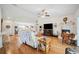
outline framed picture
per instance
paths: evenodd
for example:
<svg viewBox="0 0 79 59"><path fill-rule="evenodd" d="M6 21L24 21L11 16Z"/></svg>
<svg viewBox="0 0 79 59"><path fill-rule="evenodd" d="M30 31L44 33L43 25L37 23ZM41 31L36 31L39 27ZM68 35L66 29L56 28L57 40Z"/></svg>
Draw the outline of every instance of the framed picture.
<svg viewBox="0 0 79 59"><path fill-rule="evenodd" d="M64 17L63 20L66 25L68 18L66 17Z"/></svg>

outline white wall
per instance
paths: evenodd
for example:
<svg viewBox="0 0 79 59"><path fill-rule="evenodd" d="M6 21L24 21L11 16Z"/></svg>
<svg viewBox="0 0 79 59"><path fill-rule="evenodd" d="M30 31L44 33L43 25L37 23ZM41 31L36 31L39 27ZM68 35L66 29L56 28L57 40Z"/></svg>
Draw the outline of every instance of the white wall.
<svg viewBox="0 0 79 59"><path fill-rule="evenodd" d="M75 14L75 17L78 17L79 15L79 7Z"/></svg>
<svg viewBox="0 0 79 59"><path fill-rule="evenodd" d="M34 24L36 19L38 20L38 24L39 26L44 24L45 23L57 23L58 27L57 29L61 31L60 29L61 27L60 23L64 21L62 21L64 17L64 16L53 16L49 18L45 18L41 19L43 18L38 19L40 18L35 18L33 15L33 14L30 13L25 10L22 9L17 7L18 6L8 5L4 5L3 8L3 16L6 21L6 18L10 17L11 19L11 20L23 22L29 23L33 23ZM68 20L72 20L72 21L76 22L75 19L74 15L64 15L67 16L68 16ZM76 33L76 25L70 27L73 27L73 29L71 29L71 32ZM68 12L69 12L69 11L68 10Z"/></svg>
<svg viewBox="0 0 79 59"><path fill-rule="evenodd" d="M0 9L0 49L2 46L2 40L1 29L1 7Z"/></svg>
<svg viewBox="0 0 79 59"><path fill-rule="evenodd" d="M9 34L14 34L14 26L17 24L14 22L26 23L27 24L28 23L33 25L34 23L35 25L35 20L34 22L35 18L33 18L33 15L25 10L22 9L16 6L12 5L3 5L1 6L2 8L2 15L4 20L3 23L3 32L7 32L8 33L9 31ZM8 31L8 28L7 30L5 26L7 25L10 25L11 27Z"/></svg>
<svg viewBox="0 0 79 59"><path fill-rule="evenodd" d="M14 35L14 28L15 24L14 21L10 20L7 20L7 19L3 21L3 30L4 34L9 35ZM8 29L7 30L6 25L10 25L10 28Z"/></svg>
<svg viewBox="0 0 79 59"><path fill-rule="evenodd" d="M1 7L0 9L0 33L1 31Z"/></svg>
<svg viewBox="0 0 79 59"><path fill-rule="evenodd" d="M15 26L18 26L20 28L22 26L26 26L24 27L28 26L30 28L32 26L33 26L32 30L35 30L35 25L33 23L21 22L17 22L10 19L8 21L7 19L3 21L3 32L6 34L13 35L15 30ZM10 25L10 29L8 29L7 30L6 25Z"/></svg>
<svg viewBox="0 0 79 59"><path fill-rule="evenodd" d="M75 13L76 25L76 32L79 33L77 32L78 28L77 30L78 23L77 25L79 18L79 7L78 9Z"/></svg>
<svg viewBox="0 0 79 59"><path fill-rule="evenodd" d="M76 21L77 25L77 46L79 46L79 7L76 13L75 12L75 16L77 23Z"/></svg>
<svg viewBox="0 0 79 59"><path fill-rule="evenodd" d="M51 16L53 17L45 18L39 18L38 21L38 26L42 25L43 27L43 24L48 23L53 23L53 24L57 23L57 28L58 32L61 32L61 28L62 24L60 23L63 23L63 18L66 16ZM68 17L68 21L71 21L76 22L75 19L74 15L65 15ZM76 24L74 25L75 26L71 25L71 31L72 33L76 33L76 27L75 29ZM55 32L55 29L52 31ZM42 32L43 32L43 31L42 30Z"/></svg>
<svg viewBox="0 0 79 59"><path fill-rule="evenodd" d="M77 46L79 46L79 17L77 17Z"/></svg>
<svg viewBox="0 0 79 59"><path fill-rule="evenodd" d="M14 5L4 5L2 6L3 10L3 15L4 19L9 17L13 20L23 22L35 23L35 17L32 15L34 14L32 14L26 10L25 10Z"/></svg>
<svg viewBox="0 0 79 59"><path fill-rule="evenodd" d="M19 29L23 27L26 29L30 29L35 30L33 31L37 30L35 28L35 24L31 23L21 22L15 22L15 25L18 26ZM30 27L33 26L33 28ZM27 27L28 27L29 28L27 28Z"/></svg>

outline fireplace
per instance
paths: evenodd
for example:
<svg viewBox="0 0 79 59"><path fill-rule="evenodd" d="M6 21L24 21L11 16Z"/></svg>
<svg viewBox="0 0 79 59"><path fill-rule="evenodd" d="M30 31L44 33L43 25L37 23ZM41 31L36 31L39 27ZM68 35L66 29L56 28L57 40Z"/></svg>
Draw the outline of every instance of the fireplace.
<svg viewBox="0 0 79 59"><path fill-rule="evenodd" d="M48 36L52 36L53 34L53 24L51 23L49 24L44 24L44 35Z"/></svg>

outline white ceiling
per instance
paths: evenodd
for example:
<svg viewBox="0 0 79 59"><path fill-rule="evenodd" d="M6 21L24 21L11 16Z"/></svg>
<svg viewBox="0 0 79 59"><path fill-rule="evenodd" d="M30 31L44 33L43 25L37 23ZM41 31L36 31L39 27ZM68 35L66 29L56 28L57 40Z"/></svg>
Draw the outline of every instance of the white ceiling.
<svg viewBox="0 0 79 59"><path fill-rule="evenodd" d="M70 15L74 15L76 12L78 8L79 10L79 4L12 4L6 5L8 4L4 5L0 5L1 8L2 6L4 10L4 14L8 16L11 16L16 18L16 20L23 21L25 22L26 21L32 22L35 21L37 19L38 13L40 13L43 9L47 9L51 15L52 16L61 16ZM33 20L33 21L32 21L32 20Z"/></svg>
<svg viewBox="0 0 79 59"><path fill-rule="evenodd" d="M72 5L74 4L24 4L26 5L22 4L20 5L15 5L19 7L20 7L25 10L35 15L37 15L40 11L44 9L48 9L49 12L53 15L59 16L60 15L65 15L74 14L77 10L79 7L79 5L77 4Z"/></svg>

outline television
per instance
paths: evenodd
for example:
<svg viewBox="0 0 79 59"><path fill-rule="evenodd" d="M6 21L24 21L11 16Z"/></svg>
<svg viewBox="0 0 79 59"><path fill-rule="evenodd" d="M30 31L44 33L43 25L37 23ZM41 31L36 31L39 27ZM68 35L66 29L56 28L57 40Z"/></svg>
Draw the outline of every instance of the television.
<svg viewBox="0 0 79 59"><path fill-rule="evenodd" d="M44 24L44 29L52 29L53 28L52 24L53 25L52 23L48 24Z"/></svg>

